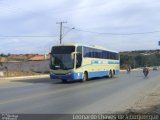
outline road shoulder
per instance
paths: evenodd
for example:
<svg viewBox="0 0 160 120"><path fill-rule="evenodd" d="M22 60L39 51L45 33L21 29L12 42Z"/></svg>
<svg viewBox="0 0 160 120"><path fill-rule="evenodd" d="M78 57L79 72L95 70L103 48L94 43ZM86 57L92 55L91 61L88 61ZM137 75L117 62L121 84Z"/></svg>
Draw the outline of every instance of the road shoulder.
<svg viewBox="0 0 160 120"><path fill-rule="evenodd" d="M31 79L44 78L49 78L49 74L45 74L47 75L39 75L27 76L13 77L0 77L0 81L7 80L16 80L27 79Z"/></svg>
<svg viewBox="0 0 160 120"><path fill-rule="evenodd" d="M158 84L151 90L153 91L151 91L147 94L141 98L140 97L139 101L136 102L134 106L130 109L129 110L129 111L141 113L160 113L160 84Z"/></svg>

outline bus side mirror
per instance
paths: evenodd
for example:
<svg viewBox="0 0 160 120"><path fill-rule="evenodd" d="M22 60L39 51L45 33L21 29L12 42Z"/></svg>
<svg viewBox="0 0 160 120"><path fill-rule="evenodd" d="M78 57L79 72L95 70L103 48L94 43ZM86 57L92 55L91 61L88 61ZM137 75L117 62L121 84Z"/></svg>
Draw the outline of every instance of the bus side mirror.
<svg viewBox="0 0 160 120"><path fill-rule="evenodd" d="M71 54L71 59L73 60L75 58L75 54L77 53L73 52Z"/></svg>
<svg viewBox="0 0 160 120"><path fill-rule="evenodd" d="M71 55L71 59L74 59L75 58L75 54L77 54L77 52L72 52Z"/></svg>
<svg viewBox="0 0 160 120"><path fill-rule="evenodd" d="M77 53L76 56L77 56L76 59L76 68L79 68L81 66L82 62L82 54L81 53Z"/></svg>

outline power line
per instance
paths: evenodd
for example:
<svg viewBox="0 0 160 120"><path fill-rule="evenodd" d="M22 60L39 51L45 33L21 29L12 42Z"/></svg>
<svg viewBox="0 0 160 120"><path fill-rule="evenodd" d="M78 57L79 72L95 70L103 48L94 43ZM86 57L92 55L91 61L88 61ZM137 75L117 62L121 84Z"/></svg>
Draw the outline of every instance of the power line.
<svg viewBox="0 0 160 120"><path fill-rule="evenodd" d="M56 36L0 36L0 38L28 38L32 37L32 38L45 37L59 37L55 35Z"/></svg>
<svg viewBox="0 0 160 120"><path fill-rule="evenodd" d="M102 34L115 35L130 35L143 34L148 34L159 33L160 31L153 31L147 32L143 32L129 33L103 33L91 31L84 30L76 29L74 29L78 31L91 33L98 34Z"/></svg>
<svg viewBox="0 0 160 120"><path fill-rule="evenodd" d="M129 33L104 33L92 31L84 30L75 28L74 30L82 32L84 32L96 34L101 34L114 35L132 35L145 34L149 34L160 33L160 31L157 30L157 31L141 32L137 32ZM68 26L67 28L69 28Z"/></svg>
<svg viewBox="0 0 160 120"><path fill-rule="evenodd" d="M70 29L65 33L63 34L62 38L72 30L75 29L74 27Z"/></svg>
<svg viewBox="0 0 160 120"><path fill-rule="evenodd" d="M102 34L106 35L104 34L111 35L116 35L114 36L123 35L137 35L140 34L138 35L145 34L149 34L160 33L160 31L156 30L158 31L141 32L129 33L108 33L98 32L85 30L74 28L69 27L65 26L63 27L68 28L71 30L76 30L77 31L90 33L95 34L99 34L104 35ZM1 35L3 36L0 35L0 38L38 38L43 37L41 38L45 38L49 37L47 38L52 37L50 38L54 37L58 37L58 35L53 35L49 36L45 35L47 36L43 35L45 36L12 36L6 35L8 36L4 35L6 36ZM63 36L62 33L60 33L60 37L61 35L60 40L61 42L62 38L66 35L66 32ZM60 30L61 32L63 31L61 30Z"/></svg>

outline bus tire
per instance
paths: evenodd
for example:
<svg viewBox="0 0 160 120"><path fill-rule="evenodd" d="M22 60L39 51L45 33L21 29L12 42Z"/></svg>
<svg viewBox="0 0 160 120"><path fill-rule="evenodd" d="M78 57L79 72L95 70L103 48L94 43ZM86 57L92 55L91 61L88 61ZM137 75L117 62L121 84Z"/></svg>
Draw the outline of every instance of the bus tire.
<svg viewBox="0 0 160 120"><path fill-rule="evenodd" d="M114 76L116 73L114 69L113 72Z"/></svg>
<svg viewBox="0 0 160 120"><path fill-rule="evenodd" d="M62 83L67 83L67 80L63 79L62 78Z"/></svg>
<svg viewBox="0 0 160 120"><path fill-rule="evenodd" d="M112 69L111 71L110 69L108 77L111 78L113 77Z"/></svg>
<svg viewBox="0 0 160 120"><path fill-rule="evenodd" d="M113 78L115 74L115 70L113 70L112 75Z"/></svg>
<svg viewBox="0 0 160 120"><path fill-rule="evenodd" d="M85 71L83 75L82 82L84 82L88 80L88 73Z"/></svg>

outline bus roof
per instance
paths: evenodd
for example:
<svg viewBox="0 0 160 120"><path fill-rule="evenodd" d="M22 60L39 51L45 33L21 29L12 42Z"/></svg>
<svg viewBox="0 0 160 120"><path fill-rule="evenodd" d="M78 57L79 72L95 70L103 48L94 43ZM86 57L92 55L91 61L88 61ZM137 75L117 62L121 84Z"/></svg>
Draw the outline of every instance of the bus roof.
<svg viewBox="0 0 160 120"><path fill-rule="evenodd" d="M97 49L109 51L117 53L119 52L113 50L107 49L104 47L95 45L91 45L77 44L63 44L59 45L54 45L58 47L59 46L83 46Z"/></svg>

